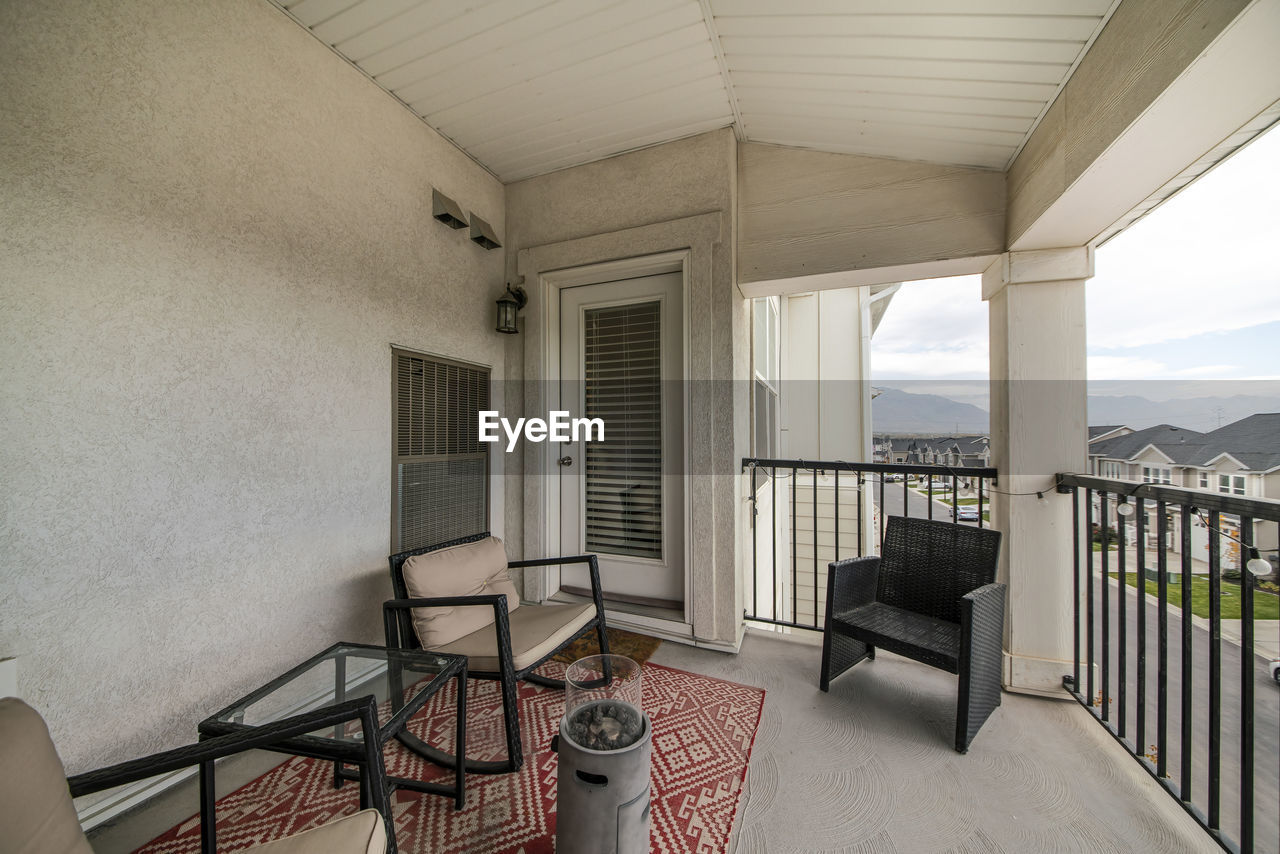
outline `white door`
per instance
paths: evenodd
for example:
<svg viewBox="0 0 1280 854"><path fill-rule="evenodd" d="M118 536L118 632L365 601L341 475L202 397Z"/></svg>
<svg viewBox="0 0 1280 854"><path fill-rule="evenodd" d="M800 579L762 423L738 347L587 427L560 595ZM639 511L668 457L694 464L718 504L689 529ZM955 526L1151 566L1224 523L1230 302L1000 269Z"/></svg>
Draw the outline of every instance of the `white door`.
<svg viewBox="0 0 1280 854"><path fill-rule="evenodd" d="M586 441L585 430L578 441L560 445L561 546L563 554L597 553L606 597L618 601L677 608L684 602L684 492L682 316L681 273L668 273L560 289L560 408L575 417L603 420L604 441ZM586 567L564 567L560 586L574 593L589 591Z"/></svg>

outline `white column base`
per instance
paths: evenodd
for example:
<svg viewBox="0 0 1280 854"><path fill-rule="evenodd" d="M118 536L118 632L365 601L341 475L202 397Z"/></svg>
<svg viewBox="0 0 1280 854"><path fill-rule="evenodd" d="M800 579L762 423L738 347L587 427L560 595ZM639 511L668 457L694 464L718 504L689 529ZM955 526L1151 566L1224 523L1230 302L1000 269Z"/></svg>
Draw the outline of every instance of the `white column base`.
<svg viewBox="0 0 1280 854"><path fill-rule="evenodd" d="M1070 660L1045 659L1014 654L1004 651L1003 656L1003 686L1005 690L1056 699L1069 700L1074 699L1062 685L1063 676L1073 673L1074 666Z"/></svg>

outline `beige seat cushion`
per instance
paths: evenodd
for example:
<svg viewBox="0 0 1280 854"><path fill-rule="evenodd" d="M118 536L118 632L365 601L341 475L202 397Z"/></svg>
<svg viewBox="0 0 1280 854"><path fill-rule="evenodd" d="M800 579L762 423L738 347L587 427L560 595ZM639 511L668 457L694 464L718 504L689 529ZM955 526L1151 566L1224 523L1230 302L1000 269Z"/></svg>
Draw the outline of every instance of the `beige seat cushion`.
<svg viewBox="0 0 1280 854"><path fill-rule="evenodd" d="M526 605L511 616L510 622L512 651L514 668L520 670L535 663L581 632L595 614L594 604L573 605ZM496 631L491 627L485 627L439 648L435 651L468 656L468 672L498 672L500 668L496 640Z"/></svg>
<svg viewBox="0 0 1280 854"><path fill-rule="evenodd" d="M325 825L285 838L269 842L249 849L252 854L385 854L387 847L386 831L382 818L376 810L366 809L349 816L342 817Z"/></svg>
<svg viewBox="0 0 1280 854"><path fill-rule="evenodd" d="M93 854L81 829L69 792L64 768L51 740L46 724L37 712L17 698L2 698L0 702L0 805L0 854Z"/></svg>
<svg viewBox="0 0 1280 854"><path fill-rule="evenodd" d="M0 854L94 854L80 826L69 791L64 768L54 747L45 722L35 710L16 698L0 698L0 766L5 770L0 776ZM368 809L305 832L250 849L259 854L385 854L387 843L385 826L377 810Z"/></svg>
<svg viewBox="0 0 1280 854"><path fill-rule="evenodd" d="M506 594L509 612L514 613L519 606L519 596L508 574L506 553L501 539L490 537L483 540L409 557L401 568L410 598ZM488 605L412 609L415 630L423 649L436 650L493 623L495 611Z"/></svg>

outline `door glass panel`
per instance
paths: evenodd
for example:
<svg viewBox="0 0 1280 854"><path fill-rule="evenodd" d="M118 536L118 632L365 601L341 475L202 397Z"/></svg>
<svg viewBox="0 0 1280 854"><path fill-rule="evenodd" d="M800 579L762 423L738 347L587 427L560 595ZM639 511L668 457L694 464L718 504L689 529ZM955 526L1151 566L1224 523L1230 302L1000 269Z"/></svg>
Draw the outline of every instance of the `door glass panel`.
<svg viewBox="0 0 1280 854"><path fill-rule="evenodd" d="M583 312L584 372L584 415L604 420L604 441L585 442L585 539L587 551L661 559L662 555L662 513L661 358L660 301L587 309Z"/></svg>

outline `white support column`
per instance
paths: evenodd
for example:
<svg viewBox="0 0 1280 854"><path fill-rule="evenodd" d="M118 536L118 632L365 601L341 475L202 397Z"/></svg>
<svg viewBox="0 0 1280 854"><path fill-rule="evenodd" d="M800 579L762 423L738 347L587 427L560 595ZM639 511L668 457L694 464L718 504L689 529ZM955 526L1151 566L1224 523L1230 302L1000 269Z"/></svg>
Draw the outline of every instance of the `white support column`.
<svg viewBox="0 0 1280 854"><path fill-rule="evenodd" d="M1072 668L1072 526L1070 498L1054 492L1054 473L1083 470L1087 440L1086 390L1085 281L1094 273L1091 247L1068 248L1005 253L983 275L983 297L989 304L992 463L999 471L998 491L992 497L992 526L1004 533L1000 577L1009 584L1005 639L1004 682L1006 689L1066 698L1060 681Z"/></svg>

